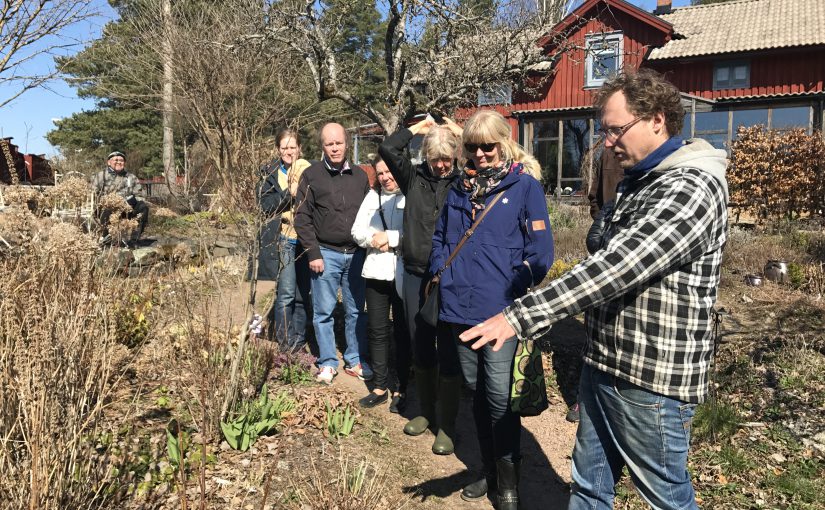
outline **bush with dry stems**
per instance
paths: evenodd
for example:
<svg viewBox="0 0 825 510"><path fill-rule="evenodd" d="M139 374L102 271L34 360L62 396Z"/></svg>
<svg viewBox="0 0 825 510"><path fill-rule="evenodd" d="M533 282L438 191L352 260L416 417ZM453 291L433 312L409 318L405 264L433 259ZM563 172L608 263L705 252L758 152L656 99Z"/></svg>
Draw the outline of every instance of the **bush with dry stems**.
<svg viewBox="0 0 825 510"><path fill-rule="evenodd" d="M86 508L117 497L117 491L108 490L113 474L111 458L94 450L94 439L101 431L101 416L107 399L120 381L123 361L130 355L118 336L113 306L124 304L137 282L112 280L95 266L96 241L74 225L36 221L26 210L18 210L11 220L31 228L14 253L0 254L0 365L0 470L0 507L37 509Z"/></svg>

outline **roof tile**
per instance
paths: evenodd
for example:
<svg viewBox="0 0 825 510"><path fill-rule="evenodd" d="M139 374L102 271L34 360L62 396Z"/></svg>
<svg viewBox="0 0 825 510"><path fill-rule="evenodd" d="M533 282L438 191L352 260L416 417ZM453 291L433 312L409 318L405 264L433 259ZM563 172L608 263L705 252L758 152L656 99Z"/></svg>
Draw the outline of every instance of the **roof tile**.
<svg viewBox="0 0 825 510"><path fill-rule="evenodd" d="M728 2L679 8L674 9L671 13L659 16L673 25L676 37L662 47L651 50L648 60L656 60L789 47L825 44L825 0L737 0Z"/></svg>

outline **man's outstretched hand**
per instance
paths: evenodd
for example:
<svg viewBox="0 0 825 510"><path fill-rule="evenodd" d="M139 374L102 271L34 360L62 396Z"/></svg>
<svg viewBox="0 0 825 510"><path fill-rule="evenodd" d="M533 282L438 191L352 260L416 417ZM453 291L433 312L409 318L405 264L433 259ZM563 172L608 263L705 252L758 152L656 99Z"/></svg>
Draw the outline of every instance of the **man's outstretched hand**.
<svg viewBox="0 0 825 510"><path fill-rule="evenodd" d="M495 316L486 320L482 323L467 330L459 336L460 340L464 342L468 342L476 340L471 346L472 349L477 350L485 345L489 343L493 343L492 350L496 351L500 350L506 340L516 335L515 332L504 317L503 313L500 313Z"/></svg>

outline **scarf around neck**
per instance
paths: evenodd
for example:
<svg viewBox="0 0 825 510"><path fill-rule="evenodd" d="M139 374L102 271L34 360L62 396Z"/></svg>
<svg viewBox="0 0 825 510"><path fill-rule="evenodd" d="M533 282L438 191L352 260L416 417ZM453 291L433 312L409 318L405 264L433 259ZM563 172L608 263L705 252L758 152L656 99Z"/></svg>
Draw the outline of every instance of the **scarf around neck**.
<svg viewBox="0 0 825 510"><path fill-rule="evenodd" d="M461 187L470 194L469 200L472 204L474 209L481 210L485 208L485 200L490 191L496 187L509 173L515 170L521 171L521 163L515 164L510 161L502 161L494 167L480 170L476 170L469 160L461 175Z"/></svg>

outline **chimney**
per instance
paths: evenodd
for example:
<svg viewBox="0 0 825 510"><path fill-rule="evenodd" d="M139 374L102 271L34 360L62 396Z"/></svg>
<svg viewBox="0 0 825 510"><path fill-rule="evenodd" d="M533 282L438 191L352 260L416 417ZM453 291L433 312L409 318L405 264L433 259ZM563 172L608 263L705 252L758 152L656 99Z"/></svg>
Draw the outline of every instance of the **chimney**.
<svg viewBox="0 0 825 510"><path fill-rule="evenodd" d="M657 0L657 6L653 13L657 15L668 14L672 11L672 0Z"/></svg>

